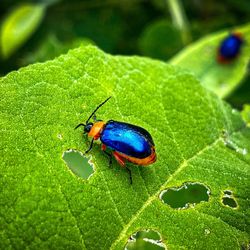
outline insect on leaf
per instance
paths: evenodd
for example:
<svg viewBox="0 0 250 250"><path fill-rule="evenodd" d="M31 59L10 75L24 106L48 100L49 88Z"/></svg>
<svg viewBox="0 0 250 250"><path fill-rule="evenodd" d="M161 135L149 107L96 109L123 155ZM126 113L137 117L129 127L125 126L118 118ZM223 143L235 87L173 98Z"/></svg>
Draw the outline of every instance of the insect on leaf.
<svg viewBox="0 0 250 250"><path fill-rule="evenodd" d="M138 232L153 231L157 236L157 240L152 236L145 236L140 240L172 249L225 249L239 249L247 246L249 239L249 223L247 213L249 206L250 129L246 127L238 111L232 111L230 106L206 90L192 75L165 63L147 58L123 56L111 56L92 46L85 46L74 50L52 61L32 65L11 73L0 79L1 96L0 109L1 122L0 137L0 146L2 154L0 165L0 248L41 249L124 249L130 238ZM113 160L113 164L108 167L108 157L102 152L99 144L95 143L93 149L86 155L91 158L94 171L89 178L82 178L71 171L63 159L64 152L75 150L81 153L85 152L90 143L80 130L73 130L76 125L85 121L96 107L109 96L113 97L96 114L97 118L106 121L111 119L137 125L146 129L152 135L158 157L155 164L142 168L129 163L134 183L130 184L127 172ZM222 202L222 196L230 191L236 204L233 208ZM185 193L182 204L177 206L172 204L178 191ZM172 189L171 203L161 201L161 193ZM205 199L197 197L201 194Z"/></svg>

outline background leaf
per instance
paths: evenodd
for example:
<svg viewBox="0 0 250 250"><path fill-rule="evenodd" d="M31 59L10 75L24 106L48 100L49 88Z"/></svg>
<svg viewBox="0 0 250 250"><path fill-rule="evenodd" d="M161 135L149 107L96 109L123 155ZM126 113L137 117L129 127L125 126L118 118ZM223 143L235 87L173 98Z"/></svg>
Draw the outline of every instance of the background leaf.
<svg viewBox="0 0 250 250"><path fill-rule="evenodd" d="M212 35L208 35L208 36L192 44L183 50L173 58L171 59L170 63L177 65L194 73L198 77L201 82L203 86L217 94L220 97L225 97L228 95L237 87L248 72L248 65L250 57L250 24L248 24L243 26L232 29L226 31L222 31ZM217 50L222 40L229 34L234 31L242 33L245 42L240 55L235 61L229 64L219 64L216 60Z"/></svg>
<svg viewBox="0 0 250 250"><path fill-rule="evenodd" d="M44 61L53 59L58 56L62 54L67 53L68 50L76 48L80 46L85 46L94 43L89 39L83 38L79 38L67 43L62 43L58 38L51 34L50 34L42 40L36 51L30 52L27 56L22 59L22 64L24 65L31 64L37 62L44 62Z"/></svg>
<svg viewBox="0 0 250 250"><path fill-rule="evenodd" d="M242 110L244 104L249 103L250 103L250 75L248 74L246 78L245 78L241 84L231 95L226 98L227 102L228 102L234 106L232 107L238 108L236 109Z"/></svg>
<svg viewBox="0 0 250 250"><path fill-rule="evenodd" d="M18 7L12 10L6 17L2 25L0 37L1 37L0 44L2 53L2 57L6 59L12 55L31 35L36 29L40 23L43 17L45 10L45 5L39 4L23 4Z"/></svg>
<svg viewBox="0 0 250 250"><path fill-rule="evenodd" d="M181 38L181 32L168 21L164 20L159 20L149 25L143 32L140 38L139 43L139 47L142 54L150 57L165 60L169 58L182 48L183 44Z"/></svg>
<svg viewBox="0 0 250 250"><path fill-rule="evenodd" d="M0 248L61 249L123 249L131 235L143 229L151 229L159 233L161 238L168 249L203 249L207 248L216 249L239 249L247 246L249 239L249 223L247 213L249 206L249 154L243 154L243 150L250 152L250 129L245 127L240 114L212 94L206 91L194 77L162 62L138 57L110 56L92 46L88 46L73 50L55 60L29 66L0 79L0 84L2 100L0 104L1 115L0 146L3 156L0 165ZM109 167L107 157L101 152L100 145L96 144L90 154L95 170L94 174L86 181L72 174L62 159L63 153L70 148L85 152L89 142L80 132L73 129L80 121L85 121L94 108L109 96L113 97L97 114L97 119L124 121L144 127L153 135L158 158L156 163L148 167L140 167L129 164L133 178L133 185L130 184L127 172L116 163ZM159 197L161 191L169 188L182 186L185 182L197 182L209 188L210 192L209 199L186 209L177 210L163 203ZM226 189L232 191L238 206L234 208L222 204L222 196Z"/></svg>
<svg viewBox="0 0 250 250"><path fill-rule="evenodd" d="M247 126L250 126L250 104L245 104L243 107L243 109L241 113L244 121L246 122Z"/></svg>

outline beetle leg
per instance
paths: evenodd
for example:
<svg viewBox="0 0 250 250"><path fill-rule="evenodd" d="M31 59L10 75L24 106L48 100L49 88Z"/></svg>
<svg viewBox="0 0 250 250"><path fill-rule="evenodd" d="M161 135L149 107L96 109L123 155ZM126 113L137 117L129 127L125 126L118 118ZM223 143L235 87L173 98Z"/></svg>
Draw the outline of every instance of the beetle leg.
<svg viewBox="0 0 250 250"><path fill-rule="evenodd" d="M131 171L126 165L125 167L129 175L130 179L130 184L132 184L132 176Z"/></svg>
<svg viewBox="0 0 250 250"><path fill-rule="evenodd" d="M112 155L106 151L105 151L107 147L105 146L107 145L102 144L101 148L106 155L108 155L109 159L109 166L111 166L112 162Z"/></svg>
<svg viewBox="0 0 250 250"><path fill-rule="evenodd" d="M125 162L123 158L115 151L114 150L113 154L118 163L123 167L125 167L127 172L128 172L128 173L130 177L130 182L132 185L132 176L131 171L125 164Z"/></svg>
<svg viewBox="0 0 250 250"><path fill-rule="evenodd" d="M89 149L84 152L87 153L92 149L93 145L94 138L93 138L90 144L90 145Z"/></svg>
<svg viewBox="0 0 250 250"><path fill-rule="evenodd" d="M125 167L125 162L123 158L115 151L114 150L113 154L118 163L123 167Z"/></svg>

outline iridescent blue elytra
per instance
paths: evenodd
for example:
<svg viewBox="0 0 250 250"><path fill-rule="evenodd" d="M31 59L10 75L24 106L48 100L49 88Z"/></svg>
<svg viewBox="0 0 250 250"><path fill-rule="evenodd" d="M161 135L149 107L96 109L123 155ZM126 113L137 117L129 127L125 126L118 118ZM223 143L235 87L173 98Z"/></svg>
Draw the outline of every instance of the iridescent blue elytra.
<svg viewBox="0 0 250 250"><path fill-rule="evenodd" d="M151 155L152 151L151 148L154 144L151 135L144 129L140 127L131 124L109 120L106 124L100 136L101 142L111 149L124 154L141 159L145 158Z"/></svg>
<svg viewBox="0 0 250 250"><path fill-rule="evenodd" d="M235 58L236 57L237 57L240 52L241 46L243 42L242 38L241 38L240 34L237 33L233 34L235 33L231 34L223 40L219 48L218 53L218 61L221 62L229 62Z"/></svg>
<svg viewBox="0 0 250 250"><path fill-rule="evenodd" d="M85 124L83 123L78 124L75 128L76 129L81 126L83 126L84 130L83 132L88 134L88 136L92 138L89 148L84 152L87 153L92 149L94 140L100 139L102 143L101 147L103 151L109 158L109 166L112 162L112 155L122 167L125 167L130 176L130 181L132 185L132 178L131 171L126 165L126 161L130 162L137 165L146 166L154 163L157 159L156 155L155 146L152 138L148 131L141 127L127 123L110 120L107 122L100 120L96 120L95 113L98 109L106 103L111 97L109 97L104 101L96 107L87 120ZM92 117L94 118L94 122L89 122Z"/></svg>

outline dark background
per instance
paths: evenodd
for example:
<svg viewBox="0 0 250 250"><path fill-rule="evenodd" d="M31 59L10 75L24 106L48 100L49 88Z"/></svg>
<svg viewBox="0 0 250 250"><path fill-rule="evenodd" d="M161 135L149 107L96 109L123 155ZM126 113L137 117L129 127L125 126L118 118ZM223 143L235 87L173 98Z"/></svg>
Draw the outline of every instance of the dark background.
<svg viewBox="0 0 250 250"><path fill-rule="evenodd" d="M46 0L48 1L29 1L33 3L44 3L48 5L46 9L45 15L41 23L25 43L9 57L4 60L1 56L0 63L0 75L4 75L11 71L36 62L42 62L53 58L81 44L93 43L106 52L113 54L130 55L141 55L166 61L176 54L182 48L205 35L218 31L224 28L229 28L249 22L250 18L250 4L249 0L222 0L224 1L212 0L207 1L199 0L188 0L178 1L181 7L186 21L188 39L183 40L181 33L173 24L172 11L167 0L94 0L82 1L78 0L64 1ZM248 75L241 85L227 100L236 108L241 108L244 103L250 102L250 80ZM4 0L0 2L0 9L1 23L5 19L12 10L28 1L13 1Z"/></svg>

